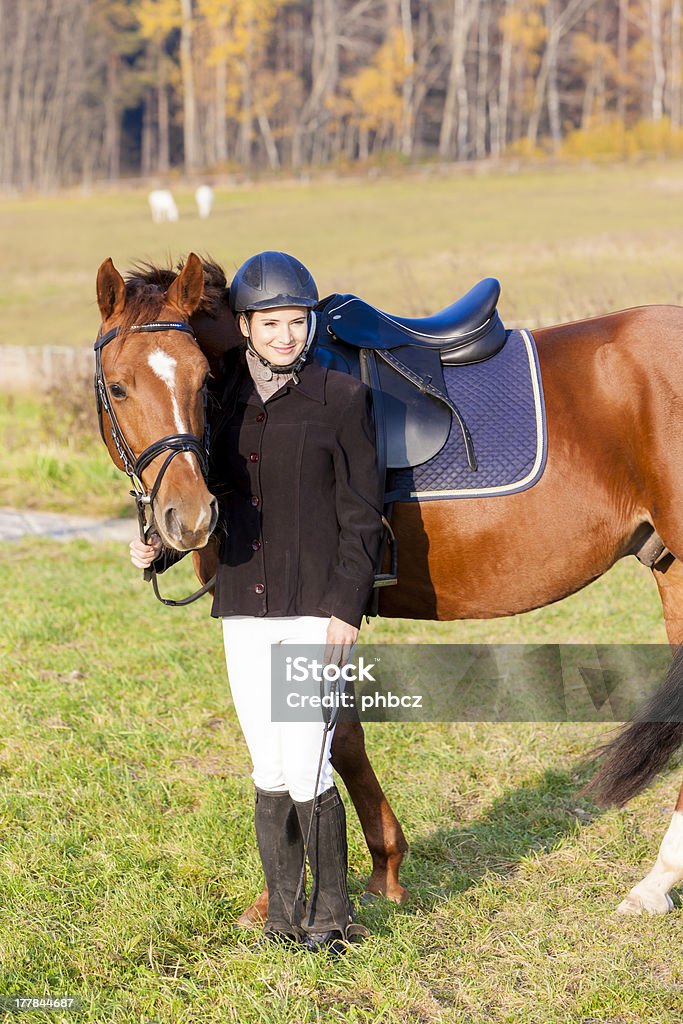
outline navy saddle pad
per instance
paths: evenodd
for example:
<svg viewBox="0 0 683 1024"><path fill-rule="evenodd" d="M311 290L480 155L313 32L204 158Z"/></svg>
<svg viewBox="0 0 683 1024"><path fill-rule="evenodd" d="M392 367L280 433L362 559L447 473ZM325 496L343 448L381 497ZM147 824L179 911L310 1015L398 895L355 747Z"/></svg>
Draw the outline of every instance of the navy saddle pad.
<svg viewBox="0 0 683 1024"><path fill-rule="evenodd" d="M535 342L529 330L511 330L500 352L484 362L468 365L443 367L448 394L460 411L472 434L479 470L473 471L468 468L461 432L457 425L452 425L446 443L432 459L414 467L392 470L387 472L386 501L418 501L504 495L526 490L539 480L545 467L547 451L547 432L541 377Z"/></svg>

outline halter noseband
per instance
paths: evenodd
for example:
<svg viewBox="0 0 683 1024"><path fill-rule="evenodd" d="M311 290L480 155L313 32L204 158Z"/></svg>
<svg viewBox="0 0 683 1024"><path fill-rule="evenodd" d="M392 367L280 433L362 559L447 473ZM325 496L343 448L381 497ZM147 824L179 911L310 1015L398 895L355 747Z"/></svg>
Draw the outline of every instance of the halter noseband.
<svg viewBox="0 0 683 1024"><path fill-rule="evenodd" d="M94 344L96 366L94 380L100 433L104 441L103 410L107 414L112 439L125 471L134 487L130 494L136 500L140 538L145 543L154 523L153 504L166 471L174 458L185 451L196 455L205 482L207 477L209 441L209 433L206 397L205 402L205 427L203 439L188 433L167 435L154 442L136 456L128 443L117 419L104 376L101 357L102 349L122 332L120 327L114 327L103 335L99 334ZM145 324L134 325L126 329L132 333L148 333L170 331L179 331L189 334L196 341L194 330L189 323L182 321L156 321ZM215 581L215 576L195 593L182 600L165 599L160 596L157 584L156 569L145 570L145 579L151 579L156 597L165 605L178 606L190 603L208 591ZM151 489L147 490L142 480L142 474L154 459L165 452L168 452Z"/></svg>

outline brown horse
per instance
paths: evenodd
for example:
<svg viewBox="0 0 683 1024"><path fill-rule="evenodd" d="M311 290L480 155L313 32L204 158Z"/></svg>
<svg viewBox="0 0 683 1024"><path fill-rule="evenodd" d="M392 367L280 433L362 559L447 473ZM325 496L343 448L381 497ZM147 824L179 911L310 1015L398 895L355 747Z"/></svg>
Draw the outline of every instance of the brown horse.
<svg viewBox="0 0 683 1024"><path fill-rule="evenodd" d="M555 602L591 583L625 555L639 553L656 531L671 555L659 561L653 570L661 596L669 640L674 645L683 642L683 504L678 493L678 472L683 463L683 431L680 420L683 367L683 308L643 307L535 332L546 404L549 453L545 470L537 484L523 492L492 498L396 504L392 521L401 553L399 586L382 590L379 611L382 616L431 619L488 618L511 615ZM206 368L204 357L215 367L222 352L240 339L228 305L225 279L217 265L206 263L203 294L199 260L191 255L181 273L147 267L130 276L126 285L108 260L98 274L98 297L105 328L167 316L189 317L202 351L186 335L156 334L154 342L177 363L177 379L189 382L183 394L174 394L181 414L197 425L200 381ZM405 895L397 874L407 844L368 760L360 723L338 724L332 757L357 809L374 863L368 890L399 900ZM594 783L602 801L622 803L645 786L683 740L683 724L634 724L608 748L609 759ZM169 393L146 373L133 381L131 370L151 361L146 349L125 345L125 332L104 363L108 382L122 376L128 397L117 406L122 427L149 444L172 418ZM663 913L674 906L667 892L683 877L683 788L654 868L618 907L622 913ZM165 488L179 523L189 531L199 507L211 500L201 479L181 470ZM192 556L201 582L211 577L217 556L214 543ZM665 685L671 694L683 691L683 666L677 657ZM161 503L155 513L164 541L171 547L189 547L161 528L166 511ZM265 906L265 893L243 917L255 922ZM156 393L143 391L151 381Z"/></svg>
<svg viewBox="0 0 683 1024"><path fill-rule="evenodd" d="M102 434L115 465L146 483L148 495L154 492L154 518L165 545L183 551L204 547L216 526L217 502L209 492L192 450L181 451L164 466L171 445L161 445L144 467L135 465L138 456L149 448L150 438L198 437L204 433L204 391L210 367L195 340L190 341L186 332L177 330L136 332L136 345L125 344L130 332L137 324L184 322L196 307L203 292L204 275L200 261L195 256L164 293L154 286L127 287L109 259L99 268L96 291L102 319L96 350L98 356L96 384ZM188 344L195 359L187 360Z"/></svg>

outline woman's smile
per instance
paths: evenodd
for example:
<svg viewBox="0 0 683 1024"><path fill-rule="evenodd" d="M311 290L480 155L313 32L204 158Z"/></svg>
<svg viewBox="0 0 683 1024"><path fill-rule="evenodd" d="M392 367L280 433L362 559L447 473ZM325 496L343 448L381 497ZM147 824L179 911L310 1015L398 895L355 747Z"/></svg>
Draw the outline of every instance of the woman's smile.
<svg viewBox="0 0 683 1024"><path fill-rule="evenodd" d="M301 307L283 307L252 312L248 325L243 322L241 326L244 334L249 329L251 337L251 343L256 353L274 364L285 366L293 362L303 350L308 336L309 324L308 311Z"/></svg>

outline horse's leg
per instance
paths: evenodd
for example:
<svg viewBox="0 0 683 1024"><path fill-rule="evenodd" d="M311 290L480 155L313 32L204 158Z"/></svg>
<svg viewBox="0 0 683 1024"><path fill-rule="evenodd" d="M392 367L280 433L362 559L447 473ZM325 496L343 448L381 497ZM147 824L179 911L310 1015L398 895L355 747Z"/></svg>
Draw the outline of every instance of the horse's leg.
<svg viewBox="0 0 683 1024"><path fill-rule="evenodd" d="M401 827L384 794L368 758L365 748L363 728L359 721L339 722L334 731L331 755L332 764L344 782L357 812L373 862L372 874L366 886L368 892L383 895L396 902L401 902L407 898L407 891L399 882L399 869L408 847Z"/></svg>
<svg viewBox="0 0 683 1024"><path fill-rule="evenodd" d="M683 879L683 789L682 785L671 822L661 843L655 864L651 870L630 892L617 908L618 912L624 914L638 914L644 911L655 914L663 914L675 908L668 892ZM678 560L673 560L661 570L653 570L662 602L668 638L671 644L683 643L683 563Z"/></svg>
<svg viewBox="0 0 683 1024"><path fill-rule="evenodd" d="M662 602L668 639L673 646L683 643L683 510L680 500L679 466L683 451L683 432L673 429L667 401L655 403L650 433L667 457L647 465L649 500L648 505L653 511L652 521L657 532L666 546L676 557L663 562L661 568L653 571ZM662 841L654 867L643 880L636 885L617 909L622 913L638 913L644 910L653 913L665 913L673 908L673 902L668 894L669 890L683 879L683 785L680 790L670 825Z"/></svg>
<svg viewBox="0 0 683 1024"><path fill-rule="evenodd" d="M662 564L662 569L653 569L653 575L658 587L660 598L662 602L665 624L668 640L671 645L677 645L683 643L683 562L669 557Z"/></svg>
<svg viewBox="0 0 683 1024"><path fill-rule="evenodd" d="M668 892L683 879L683 789L682 789L669 827L661 843L655 864L651 870L630 892L617 908L617 912L624 914L639 914L644 911L654 914L663 914L674 909L674 904Z"/></svg>
<svg viewBox="0 0 683 1024"><path fill-rule="evenodd" d="M246 909L235 922L236 926L248 929L261 929L267 917L268 909L268 890L266 885L255 902Z"/></svg>

